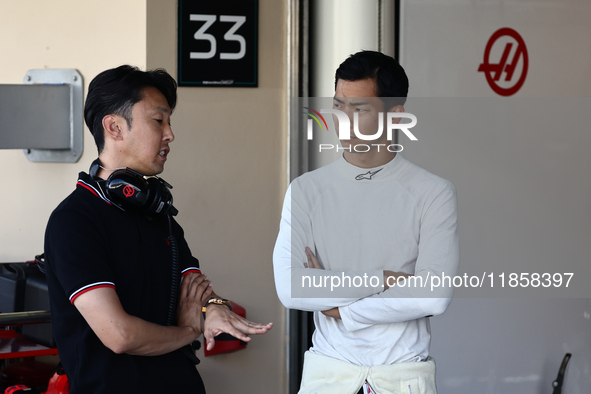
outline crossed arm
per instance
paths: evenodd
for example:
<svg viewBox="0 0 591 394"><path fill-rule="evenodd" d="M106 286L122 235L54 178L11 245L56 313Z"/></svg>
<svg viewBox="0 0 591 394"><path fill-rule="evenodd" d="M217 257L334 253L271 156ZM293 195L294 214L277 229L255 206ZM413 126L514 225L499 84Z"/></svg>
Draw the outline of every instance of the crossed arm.
<svg viewBox="0 0 591 394"><path fill-rule="evenodd" d="M346 294L349 298L336 298L326 290L323 296L310 295L315 289L309 287L303 290L303 275L338 277L351 274L349 272L324 270L308 246L314 246L320 251L323 245L318 245L313 233L309 214L310 210L300 198L291 198L291 187L286 194L282 215L281 226L274 253L275 282L279 297L286 308L321 312L326 316L342 320L348 332L379 324L387 324L412 320L427 316L443 313L451 300L453 289L448 287L440 287L431 292L429 288L392 286L399 278L415 276L422 281L443 274L455 276L459 261L457 225L457 211L454 185L449 184L442 188L421 213L418 250L413 273L403 273L386 270L368 271L368 276L372 275L384 278L383 287L365 288L348 288Z"/></svg>
<svg viewBox="0 0 591 394"><path fill-rule="evenodd" d="M389 288L389 284L395 283L398 279L402 277L406 278L414 275L398 272L387 270L383 270L384 286L384 290L387 290ZM323 268L309 247L305 247L305 251L307 259L307 263L304 263L304 267L312 269L323 269ZM340 311L338 307L334 307L327 310L320 311L326 316L331 317L337 319L341 319Z"/></svg>
<svg viewBox="0 0 591 394"><path fill-rule="evenodd" d="M180 292L177 316L177 326L163 326L146 321L126 313L115 290L107 287L94 289L77 297L74 304L103 344L115 353L150 356L166 354L192 342L203 333L205 337L208 349L213 348L215 342L214 337L222 333L227 333L247 343L251 338L247 335L263 334L272 328L272 323L262 324L248 321L232 312L225 306L208 306L205 322L200 308L214 295L212 285L203 274L191 273L184 277Z"/></svg>

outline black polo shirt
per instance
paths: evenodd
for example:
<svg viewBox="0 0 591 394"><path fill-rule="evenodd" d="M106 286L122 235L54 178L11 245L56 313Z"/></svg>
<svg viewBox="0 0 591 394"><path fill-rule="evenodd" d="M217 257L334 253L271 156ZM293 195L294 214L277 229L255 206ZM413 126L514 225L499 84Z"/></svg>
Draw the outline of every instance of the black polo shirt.
<svg viewBox="0 0 591 394"><path fill-rule="evenodd" d="M53 327L60 357L71 386L70 393L205 393L203 384L194 364L178 350L161 356L137 356L126 354L118 355L103 345L73 304L76 297L85 292L101 287L111 287L115 289L125 311L129 314L155 324L166 325L171 289L171 274L172 250L168 240L169 228L166 216L150 217L129 211L124 211L113 205L107 200L95 181L88 174L81 172L74 192L57 207L50 217L45 234L45 258ZM181 227L173 219L172 231L178 243L180 258L180 268L183 275L192 271L199 271L199 261L192 256Z"/></svg>

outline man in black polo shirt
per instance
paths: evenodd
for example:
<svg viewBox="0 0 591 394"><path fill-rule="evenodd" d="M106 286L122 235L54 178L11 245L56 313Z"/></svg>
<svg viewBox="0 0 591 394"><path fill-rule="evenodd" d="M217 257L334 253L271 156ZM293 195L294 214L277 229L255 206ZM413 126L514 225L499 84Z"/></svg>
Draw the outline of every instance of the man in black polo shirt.
<svg viewBox="0 0 591 394"><path fill-rule="evenodd" d="M203 333L209 349L213 347L213 337L223 332L249 342L249 335L266 333L273 325L251 322L231 312L226 301L216 296L209 281L201 273L198 260L192 256L181 228L172 216L176 213L166 183L156 178L144 178L162 173L174 137L169 120L176 104L176 82L163 70L144 72L127 65L102 72L91 82L85 106L85 121L95 139L99 155L88 174L81 172L75 190L53 211L46 230L45 255L54 332L61 360L71 385L70 393L204 393L205 389L195 366L194 355L188 345Z"/></svg>

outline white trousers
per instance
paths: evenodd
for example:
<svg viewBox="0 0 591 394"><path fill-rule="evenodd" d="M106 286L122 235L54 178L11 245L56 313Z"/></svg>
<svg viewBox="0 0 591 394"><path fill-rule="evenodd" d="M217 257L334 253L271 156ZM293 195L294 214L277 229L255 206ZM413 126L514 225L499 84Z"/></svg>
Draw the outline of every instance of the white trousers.
<svg viewBox="0 0 591 394"><path fill-rule="evenodd" d="M435 373L435 360L430 357L426 362L411 362L374 366L358 366L330 357L316 354L306 351L305 356L301 386L298 394L356 394L366 380L376 394L436 394Z"/></svg>

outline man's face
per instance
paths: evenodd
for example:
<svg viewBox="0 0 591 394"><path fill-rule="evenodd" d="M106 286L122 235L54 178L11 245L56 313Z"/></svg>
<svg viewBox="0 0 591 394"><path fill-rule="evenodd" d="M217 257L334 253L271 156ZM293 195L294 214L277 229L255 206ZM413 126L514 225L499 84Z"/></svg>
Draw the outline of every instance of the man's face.
<svg viewBox="0 0 591 394"><path fill-rule="evenodd" d="M335 94L333 100L333 108L342 111L349 117L351 140L341 140L341 145L345 148L359 144L383 144L387 142L387 133L382 131L382 135L378 139L370 141L361 140L357 138L354 132L354 113L358 114L359 133L366 135L373 135L379 130L379 112L385 113L381 116L386 117L382 100L377 95L377 86L373 79L370 78L361 80L351 81L338 79ZM332 115L338 133L339 125L336 115Z"/></svg>
<svg viewBox="0 0 591 394"><path fill-rule="evenodd" d="M171 110L164 95L157 89L149 86L143 90L143 99L133 106L132 113L132 126L129 130L125 121L121 130L125 138L118 155L120 156L122 165L135 170L145 175L156 175L162 172L170 150L169 144L174 138L170 123Z"/></svg>

